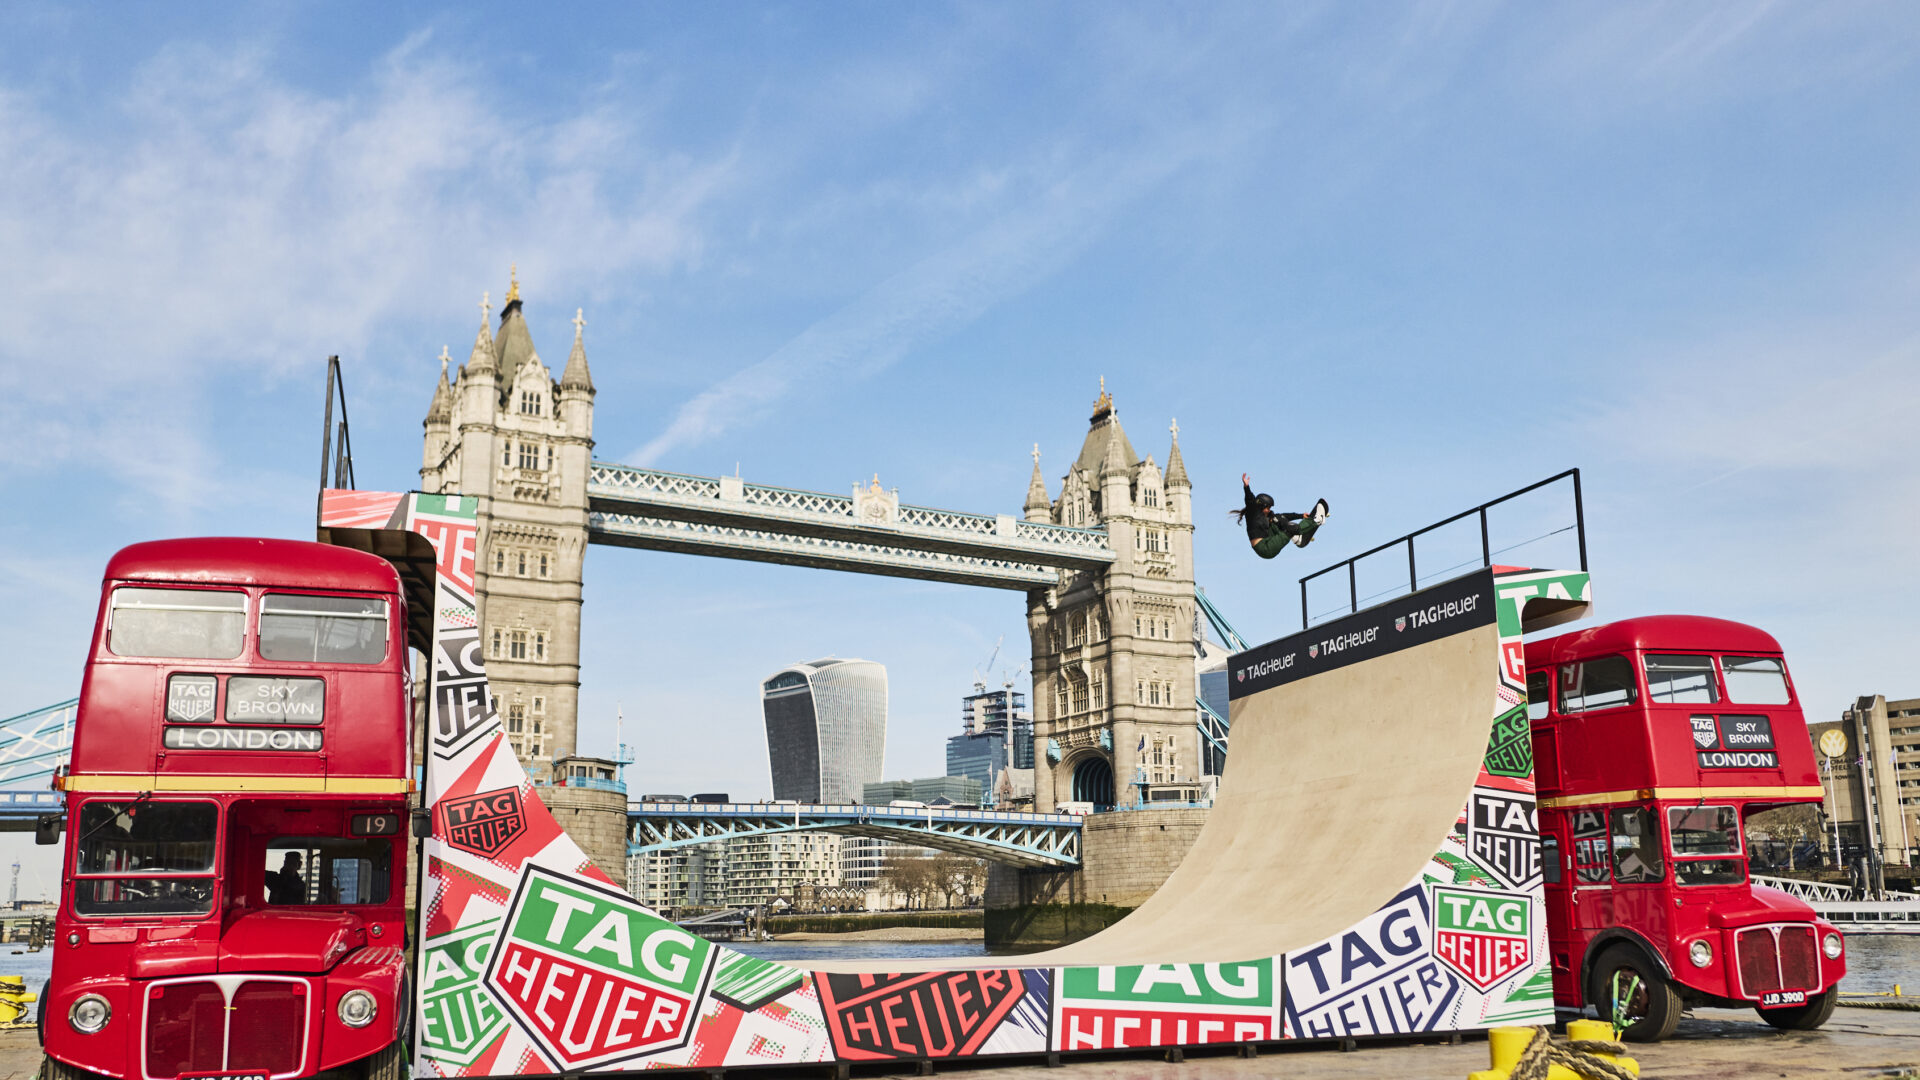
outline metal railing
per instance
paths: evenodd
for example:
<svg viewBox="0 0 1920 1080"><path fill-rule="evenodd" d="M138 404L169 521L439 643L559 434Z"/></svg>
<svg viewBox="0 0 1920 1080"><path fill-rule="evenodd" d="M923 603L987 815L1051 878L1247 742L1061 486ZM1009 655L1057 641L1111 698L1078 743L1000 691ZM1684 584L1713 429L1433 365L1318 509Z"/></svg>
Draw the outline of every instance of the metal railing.
<svg viewBox="0 0 1920 1080"><path fill-rule="evenodd" d="M1489 509L1539 489L1569 478L1572 482L1575 522L1571 527L1577 534L1580 571L1588 570L1580 469L1572 468L1380 545L1299 579L1303 630L1311 625L1308 597L1308 582L1343 568L1347 571L1349 586L1349 614L1360 610L1356 564L1360 561L1402 545L1406 545L1409 592L1419 591L1419 574L1416 556L1416 541L1419 537L1460 521L1477 516L1479 521L1481 546L1481 567L1489 567L1496 552L1491 545L1487 513ZM1545 537L1536 537L1522 543L1529 543Z"/></svg>

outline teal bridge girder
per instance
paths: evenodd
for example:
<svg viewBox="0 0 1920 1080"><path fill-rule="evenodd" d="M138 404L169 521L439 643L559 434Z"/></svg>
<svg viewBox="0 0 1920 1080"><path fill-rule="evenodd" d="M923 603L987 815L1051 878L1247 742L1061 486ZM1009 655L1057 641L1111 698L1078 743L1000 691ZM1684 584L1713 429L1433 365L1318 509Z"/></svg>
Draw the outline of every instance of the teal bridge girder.
<svg viewBox="0 0 1920 1080"><path fill-rule="evenodd" d="M50 787L55 770L70 760L77 697L0 720L0 831L29 830L40 815L60 813L64 807L64 796Z"/></svg>
<svg viewBox="0 0 1920 1080"><path fill-rule="evenodd" d="M589 542L1018 590L1058 585L1062 571L1102 571L1116 560L1105 528L1073 528L1004 515L985 515L909 505L875 485L840 495L745 482L738 477L704 477L597 461L591 464L588 485Z"/></svg>
<svg viewBox="0 0 1920 1080"><path fill-rule="evenodd" d="M1078 816L926 807L781 803L734 803L720 804L637 802L629 804L628 851L634 855L750 836L809 831L823 831L876 838L942 850L1027 868L1068 869L1080 866L1082 820Z"/></svg>

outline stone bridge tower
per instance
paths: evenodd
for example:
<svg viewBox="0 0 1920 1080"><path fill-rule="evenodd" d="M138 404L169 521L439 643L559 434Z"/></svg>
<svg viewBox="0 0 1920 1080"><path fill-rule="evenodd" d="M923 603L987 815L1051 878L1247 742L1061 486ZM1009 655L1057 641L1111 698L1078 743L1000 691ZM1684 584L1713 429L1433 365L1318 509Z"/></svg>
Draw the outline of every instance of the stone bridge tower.
<svg viewBox="0 0 1920 1080"><path fill-rule="evenodd" d="M478 497L477 605L490 681L511 746L534 778L548 779L554 759L576 751L583 557L587 543L587 482L591 458L594 390L582 341L584 320L576 313L571 353L557 382L537 352L523 314L516 275L511 281L496 328L490 326L488 302L470 356L450 381L443 349L441 377L426 417L421 489L429 493L460 493Z"/></svg>
<svg viewBox="0 0 1920 1080"><path fill-rule="evenodd" d="M1139 458L1122 427L1103 380L1082 447L1065 474L1058 498L1049 498L1037 451L1025 509L1026 520L1080 527L1105 526L1117 558L1107 571L1064 573L1058 586L1028 593L1035 723L1036 809L1046 813L1067 800L1126 806L1152 785L1198 782L1202 768L1195 718L1194 590L1191 487L1179 452L1177 423L1164 472L1151 456Z"/></svg>

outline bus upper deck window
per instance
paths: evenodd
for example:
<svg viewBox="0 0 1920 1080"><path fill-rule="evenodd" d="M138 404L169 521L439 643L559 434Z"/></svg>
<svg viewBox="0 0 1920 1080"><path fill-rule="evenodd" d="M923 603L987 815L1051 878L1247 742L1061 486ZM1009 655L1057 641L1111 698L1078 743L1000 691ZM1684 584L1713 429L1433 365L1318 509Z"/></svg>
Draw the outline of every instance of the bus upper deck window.
<svg viewBox="0 0 1920 1080"><path fill-rule="evenodd" d="M1722 666L1727 688L1728 699L1732 702L1746 704L1788 704L1790 700L1783 663L1777 658L1727 656L1722 658Z"/></svg>
<svg viewBox="0 0 1920 1080"><path fill-rule="evenodd" d="M1650 700L1659 703L1716 703L1719 699L1714 677L1712 657L1704 655L1649 654L1644 658Z"/></svg>
<svg viewBox="0 0 1920 1080"><path fill-rule="evenodd" d="M246 617L246 597L243 592L196 589L171 589L124 586L113 590L108 647L115 655L131 657L234 660L241 655Z"/></svg>
<svg viewBox="0 0 1920 1080"><path fill-rule="evenodd" d="M363 664L378 663L386 657L388 643L386 603L382 598L283 594L268 594L264 599L260 621L260 654L266 660Z"/></svg>
<svg viewBox="0 0 1920 1080"><path fill-rule="evenodd" d="M1634 668L1626 656L1614 655L1573 664L1562 665L1559 670L1559 712L1569 713L1629 705L1638 700Z"/></svg>

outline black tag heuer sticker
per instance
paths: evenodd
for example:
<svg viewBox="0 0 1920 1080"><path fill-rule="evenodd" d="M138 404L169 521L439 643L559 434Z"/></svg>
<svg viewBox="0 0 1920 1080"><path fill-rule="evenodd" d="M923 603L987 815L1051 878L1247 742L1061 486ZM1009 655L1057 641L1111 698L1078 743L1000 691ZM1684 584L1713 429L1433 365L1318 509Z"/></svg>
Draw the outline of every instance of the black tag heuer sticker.
<svg viewBox="0 0 1920 1080"><path fill-rule="evenodd" d="M1484 762L1487 773L1512 778L1526 778L1532 775L1533 767L1530 726L1524 703L1503 713L1494 721Z"/></svg>

